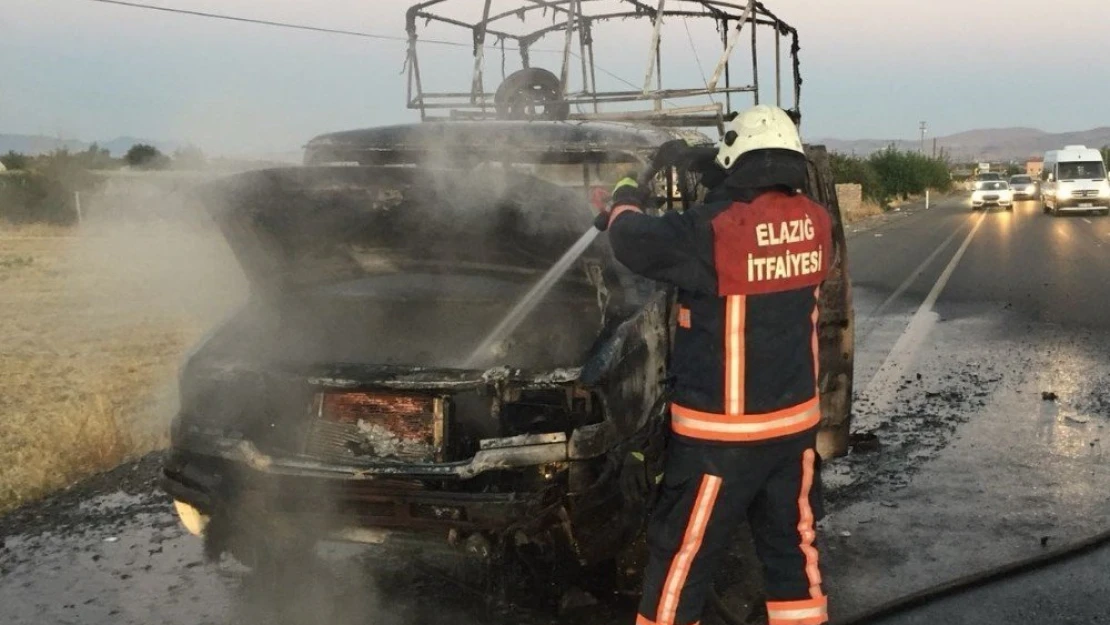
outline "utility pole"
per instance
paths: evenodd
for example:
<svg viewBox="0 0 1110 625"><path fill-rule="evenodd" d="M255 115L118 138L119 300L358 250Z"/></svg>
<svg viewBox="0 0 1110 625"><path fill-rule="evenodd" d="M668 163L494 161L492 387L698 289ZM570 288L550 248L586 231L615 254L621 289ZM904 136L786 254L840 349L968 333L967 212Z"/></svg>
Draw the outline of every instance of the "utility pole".
<svg viewBox="0 0 1110 625"><path fill-rule="evenodd" d="M921 154L924 155L925 153L925 139L927 131L927 121L920 121L921 145Z"/></svg>
<svg viewBox="0 0 1110 625"><path fill-rule="evenodd" d="M938 154L937 151L937 138L935 137L934 136L933 141L932 158L936 159Z"/></svg>

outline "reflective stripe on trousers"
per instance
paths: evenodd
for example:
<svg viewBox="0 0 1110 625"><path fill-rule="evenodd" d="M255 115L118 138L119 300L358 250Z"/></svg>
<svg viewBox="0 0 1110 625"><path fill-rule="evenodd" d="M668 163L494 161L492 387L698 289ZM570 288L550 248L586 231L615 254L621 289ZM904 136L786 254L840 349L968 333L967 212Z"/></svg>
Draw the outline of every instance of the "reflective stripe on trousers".
<svg viewBox="0 0 1110 625"><path fill-rule="evenodd" d="M767 440L804 432L811 429L820 423L821 416L819 398L815 398L793 407L767 414L725 415L698 411L676 404L672 404L672 428L674 432L685 437L704 440L728 442L746 442Z"/></svg>

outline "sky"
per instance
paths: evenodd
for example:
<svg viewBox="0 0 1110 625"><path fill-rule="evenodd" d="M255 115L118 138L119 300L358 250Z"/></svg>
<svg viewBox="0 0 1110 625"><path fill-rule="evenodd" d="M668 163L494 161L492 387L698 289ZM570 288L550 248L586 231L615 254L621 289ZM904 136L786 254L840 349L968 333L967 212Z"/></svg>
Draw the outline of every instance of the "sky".
<svg viewBox="0 0 1110 625"><path fill-rule="evenodd" d="M405 108L404 43L329 35L140 10L81 0L0 0L0 133L38 134L89 141L131 136L194 143L209 152L233 155L295 152L313 135L334 130L416 121L418 114ZM973 129L1022 126L1057 132L1110 125L1110 61L1102 41L1110 34L1110 11L1103 0L783 0L764 0L765 5L801 32L803 134L810 138L915 138L920 120L927 120L931 137ZM403 37L406 0L145 0L150 4ZM683 31L684 24L666 25L664 77L698 84L712 70L719 44L713 29ZM630 82L642 83L650 31L631 22L619 23L598 54L598 65ZM466 91L473 63L469 49L426 46L420 53L425 79ZM558 55L539 53L534 63L558 70ZM466 32L433 31L444 38L466 42ZM482 3L469 0L476 12Z"/></svg>

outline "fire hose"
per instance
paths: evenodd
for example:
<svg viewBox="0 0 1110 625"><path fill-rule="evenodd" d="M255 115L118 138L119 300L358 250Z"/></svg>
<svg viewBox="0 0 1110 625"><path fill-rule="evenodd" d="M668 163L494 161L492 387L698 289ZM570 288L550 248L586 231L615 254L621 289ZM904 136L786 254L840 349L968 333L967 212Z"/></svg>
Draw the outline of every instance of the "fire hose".
<svg viewBox="0 0 1110 625"><path fill-rule="evenodd" d="M968 575L899 597L846 618L834 620L832 625L871 625L891 617L908 612L925 605L1004 581L1084 555L1110 544L1110 529L1082 541L1047 551L1034 556ZM732 611L723 601L716 588L711 588L710 605L727 625L751 625L750 614L742 616Z"/></svg>

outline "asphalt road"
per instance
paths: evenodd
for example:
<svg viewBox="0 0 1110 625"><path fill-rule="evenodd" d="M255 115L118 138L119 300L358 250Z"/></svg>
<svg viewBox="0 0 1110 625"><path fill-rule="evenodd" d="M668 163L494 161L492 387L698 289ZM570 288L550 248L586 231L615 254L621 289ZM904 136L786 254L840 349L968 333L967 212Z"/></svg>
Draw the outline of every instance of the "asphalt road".
<svg viewBox="0 0 1110 625"><path fill-rule="evenodd" d="M1085 215L1056 218L1042 214L1036 202L1019 203L1013 211L972 212L960 198L886 218L850 235L849 250L856 295L858 364L855 430L875 431L884 445L874 458L850 457L834 468L828 480L851 496L826 519L825 540L834 616L842 622L866 609L940 583L1036 555L1110 528L1110 470L1103 455L1106 427L1110 420L1110 280L1110 219ZM923 608L881 623L1110 623L1110 581L1104 573L1109 550ZM1045 401L1043 393L1055 393L1056 401Z"/></svg>
<svg viewBox="0 0 1110 625"><path fill-rule="evenodd" d="M1079 540L1110 527L1110 467L1103 455L1110 414L1110 219L1092 216L1049 218L1033 203L1019 204L1013 212L972 213L961 198L889 214L854 228L848 242L857 314L856 431L877 434L879 450L855 453L826 465L830 515L821 523L824 562L835 622L903 595ZM233 563L203 564L199 542L180 530L166 500L153 491L156 457L94 480L0 520L0 623L250 623L411 624L500 622L476 609L466 592L408 566L410 556L378 550L328 549L295 580L258 579ZM887 620L882 623L1110 623L1109 552L1097 552L1077 560ZM575 624L630 623L629 616L616 607L561 619ZM548 622L514 615L503 622Z"/></svg>

